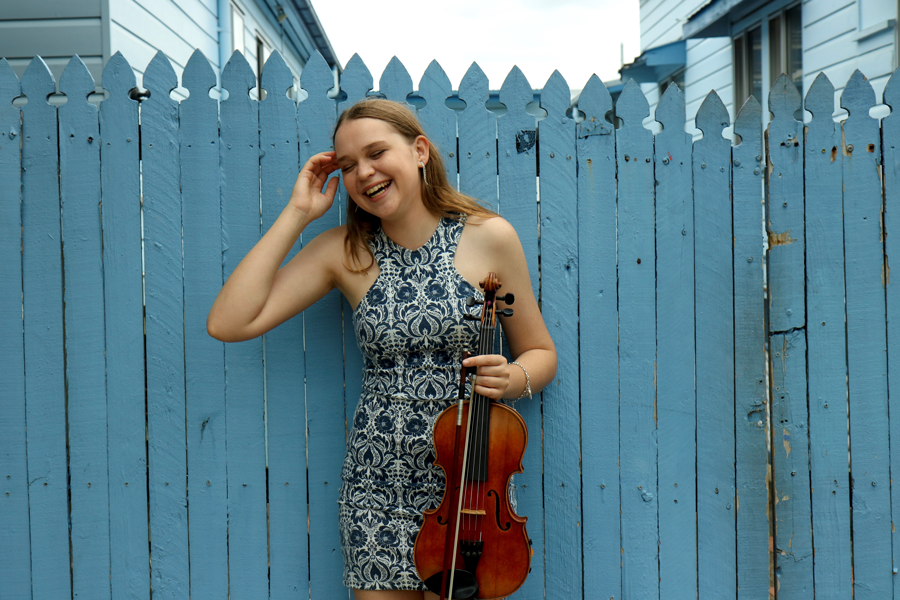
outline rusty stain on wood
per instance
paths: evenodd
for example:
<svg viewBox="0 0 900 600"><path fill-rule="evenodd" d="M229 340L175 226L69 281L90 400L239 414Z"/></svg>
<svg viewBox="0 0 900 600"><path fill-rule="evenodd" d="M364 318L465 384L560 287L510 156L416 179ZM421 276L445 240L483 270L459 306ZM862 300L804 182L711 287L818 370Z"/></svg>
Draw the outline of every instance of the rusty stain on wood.
<svg viewBox="0 0 900 600"><path fill-rule="evenodd" d="M787 230L786 232L778 233L768 232L768 240L770 248L781 245L789 245L793 243L796 239L790 237L791 230Z"/></svg>

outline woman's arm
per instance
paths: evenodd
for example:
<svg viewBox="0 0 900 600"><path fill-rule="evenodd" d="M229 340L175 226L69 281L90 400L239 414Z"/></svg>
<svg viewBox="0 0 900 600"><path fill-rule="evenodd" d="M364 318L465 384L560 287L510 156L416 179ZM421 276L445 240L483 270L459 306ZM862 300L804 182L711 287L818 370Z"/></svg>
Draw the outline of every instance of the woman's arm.
<svg viewBox="0 0 900 600"><path fill-rule="evenodd" d="M308 244L283 268L278 268L306 226L331 208L337 187L337 177L330 180L323 194L322 190L328 177L337 167L333 151L314 155L301 170L288 204L273 225L240 263L225 283L210 311L207 321L208 332L214 338L229 342L246 340L259 336L310 306L334 287L334 246L342 247L342 237L334 230L325 233Z"/></svg>
<svg viewBox="0 0 900 600"><path fill-rule="evenodd" d="M515 297L514 317L500 317L511 355L521 367L507 363L505 357L498 355L486 355L471 357L464 362L466 366L477 366L476 391L489 398L518 398L526 388L526 370L532 394L537 393L553 380L556 374L557 362L556 350L543 319L532 291L532 285L523 249L514 228L502 218L490 218L473 227L472 246L469 252L490 257L491 266L503 286L500 294L513 293Z"/></svg>

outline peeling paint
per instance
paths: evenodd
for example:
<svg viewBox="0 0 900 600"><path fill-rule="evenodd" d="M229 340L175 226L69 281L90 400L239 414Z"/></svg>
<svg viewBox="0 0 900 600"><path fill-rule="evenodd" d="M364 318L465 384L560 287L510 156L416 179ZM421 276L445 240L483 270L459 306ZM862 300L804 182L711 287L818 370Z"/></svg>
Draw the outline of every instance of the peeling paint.
<svg viewBox="0 0 900 600"><path fill-rule="evenodd" d="M784 245L789 245L796 241L796 239L790 237L791 230L787 230L786 232L778 233L768 232L768 239L770 248L775 246Z"/></svg>
<svg viewBox="0 0 900 600"><path fill-rule="evenodd" d="M786 460L789 456L791 451L791 443L790 445L791 437L790 432L785 428L783 428L783 443L786 453Z"/></svg>

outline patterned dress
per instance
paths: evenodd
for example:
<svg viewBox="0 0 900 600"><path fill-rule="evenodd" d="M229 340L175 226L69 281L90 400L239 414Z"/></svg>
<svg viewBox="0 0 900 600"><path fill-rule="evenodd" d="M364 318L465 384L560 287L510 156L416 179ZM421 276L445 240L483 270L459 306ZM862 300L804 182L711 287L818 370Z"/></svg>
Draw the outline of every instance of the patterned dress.
<svg viewBox="0 0 900 600"><path fill-rule="evenodd" d="M425 590L415 569L413 549L424 511L438 506L443 496L444 476L442 469L433 465L432 428L439 414L454 402L458 394L461 351L475 347L479 322L464 319L466 298L484 296L462 277L453 264L464 220L442 219L430 240L414 251L397 245L379 229L370 244L381 273L353 313L353 321L364 362L361 397L357 407L342 470L342 484L339 496L339 523L344 565L344 584L352 588L370 590Z"/></svg>

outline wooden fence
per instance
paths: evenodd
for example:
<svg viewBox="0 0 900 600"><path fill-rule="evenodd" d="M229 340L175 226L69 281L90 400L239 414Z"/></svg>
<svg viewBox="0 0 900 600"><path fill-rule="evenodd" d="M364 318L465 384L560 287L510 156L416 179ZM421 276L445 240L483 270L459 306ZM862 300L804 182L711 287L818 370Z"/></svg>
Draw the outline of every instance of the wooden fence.
<svg viewBox="0 0 900 600"><path fill-rule="evenodd" d="M611 125L611 97L596 76L586 83L577 106L584 120L570 119L570 87L554 72L540 93L543 121L526 111L533 87L515 67L499 91L505 114L488 111L488 79L474 64L458 86L459 112L444 103L455 92L439 65L433 62L418 85L419 116L461 188L495 206L519 231L560 361L557 379L539 397L518 403L532 433L517 494L536 550L532 574L516 598L656 599L893 598L900 537L893 534L892 508L900 508L900 490L891 486L892 469L900 466L900 419L889 419L888 389L900 389L900 290L891 281L888 258L900 252L894 204L900 201L900 118L870 118L876 94L860 72L854 74L840 97L850 117L834 123L834 86L821 74L807 94L808 126L794 119L802 98L784 77L774 86L768 105L774 117L763 137L760 105L751 97L734 120L735 145L721 134L731 123L722 101L711 91L697 114L698 142L684 132L684 98L676 86L666 90L655 114L663 129L656 135L642 125L650 110L637 84L628 84L614 108L622 127ZM156 55L142 78L150 97L133 100L134 74L120 54L110 59L102 79L110 97L97 106L86 101L95 84L80 59L74 58L59 81L68 102L58 108L44 101L56 86L44 62L35 58L20 82L4 60L0 69L0 599L343 598L336 506L345 435L360 392L360 363L346 305L336 293L261 339L225 346L206 335L205 316L222 282L285 205L300 163L327 147L338 112L374 89L372 75L356 56L341 75L341 97L330 99L334 76L316 55L299 80L309 97L298 103L288 97L292 74L276 52L263 70L264 101L249 97L256 78L241 55L234 55L221 76L227 100L210 98L217 76L199 51L183 70L188 99L172 101L177 76L163 54ZM395 59L377 86L382 95L404 102L414 89L406 69ZM340 222L343 208L335 208L303 234L303 241ZM885 90L885 104L900 102L900 76Z"/></svg>

